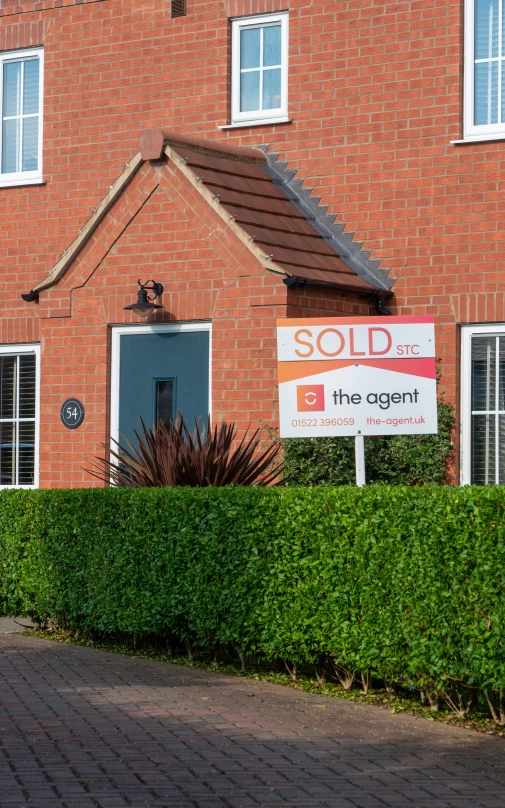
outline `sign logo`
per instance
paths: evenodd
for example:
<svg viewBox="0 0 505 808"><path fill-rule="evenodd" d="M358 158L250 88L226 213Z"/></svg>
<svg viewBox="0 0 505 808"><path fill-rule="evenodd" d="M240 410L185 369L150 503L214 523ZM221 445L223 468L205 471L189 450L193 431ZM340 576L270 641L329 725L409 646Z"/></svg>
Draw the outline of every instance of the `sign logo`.
<svg viewBox="0 0 505 808"><path fill-rule="evenodd" d="M302 385L297 386L297 408L298 412L320 412L325 410L324 391L324 385L317 384L315 385Z"/></svg>

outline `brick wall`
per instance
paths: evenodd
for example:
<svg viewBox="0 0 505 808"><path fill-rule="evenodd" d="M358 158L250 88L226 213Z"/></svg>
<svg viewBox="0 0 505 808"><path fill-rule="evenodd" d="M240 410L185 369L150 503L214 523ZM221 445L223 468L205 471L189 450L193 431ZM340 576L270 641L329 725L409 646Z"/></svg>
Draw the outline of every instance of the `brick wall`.
<svg viewBox="0 0 505 808"><path fill-rule="evenodd" d="M502 202L505 161L503 143L476 143L458 148L449 142L462 136L462 3L458 0L334 0L327 2L260 0L188 1L188 17L170 19L170 3L111 0L79 3L44 0L38 4L0 0L0 48L45 45L45 101L44 186L0 190L1 340L11 342L37 339L39 310L20 301L19 293L30 289L51 268L125 164L137 150L136 140L141 130L155 125L244 145L266 143L293 167L337 217L396 278L394 312L435 315L445 389L455 403L458 395L458 322L504 320L501 265L505 212ZM217 127L229 122L229 15L282 9L290 7L290 124L221 132ZM98 325L90 312L83 318L82 333L64 316L41 320L41 341L60 339L59 348L68 350L65 333L93 354L100 331L98 396L106 389L106 318ZM254 278L253 299L248 325L268 329L284 291L274 277ZM289 299L295 313L371 310L362 301L306 290ZM202 308L208 292L201 280L213 255L211 247L195 271L192 292L172 291L171 315L185 317ZM131 295L140 259L133 251L115 280L115 298ZM75 303L84 301L107 267L116 272L114 246L85 288L72 294ZM228 327L239 329L241 306L231 304L245 280L240 278L230 293ZM58 365L64 354L55 354L45 392L58 383ZM272 412L272 373L266 385L262 413ZM57 292L51 300L66 314ZM103 424L92 440L103 440ZM162 279L169 288L172 269ZM216 374L216 385L228 382Z"/></svg>
<svg viewBox="0 0 505 808"><path fill-rule="evenodd" d="M349 293L343 294L331 289L324 289L311 286L306 286L300 289L290 290L287 302L287 316L295 318L320 316L325 317L343 316L348 317L354 315L359 317L375 315L375 308L370 298Z"/></svg>

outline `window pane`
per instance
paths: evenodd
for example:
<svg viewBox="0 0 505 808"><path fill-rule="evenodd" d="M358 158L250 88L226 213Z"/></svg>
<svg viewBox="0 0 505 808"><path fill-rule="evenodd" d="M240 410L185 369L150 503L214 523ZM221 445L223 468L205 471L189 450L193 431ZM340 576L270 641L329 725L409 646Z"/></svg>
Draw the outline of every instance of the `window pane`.
<svg viewBox="0 0 505 808"><path fill-rule="evenodd" d="M0 419L15 418L15 413L16 377L16 365L17 361L16 357L0 357Z"/></svg>
<svg viewBox="0 0 505 808"><path fill-rule="evenodd" d="M494 57L498 55L498 25L499 21L498 0L475 0L475 58L478 59Z"/></svg>
<svg viewBox="0 0 505 808"><path fill-rule="evenodd" d="M20 115L21 86L21 62L4 63L3 74L3 117Z"/></svg>
<svg viewBox="0 0 505 808"><path fill-rule="evenodd" d="M499 375L498 382L498 410L505 410L505 337L499 337L499 367L498 371Z"/></svg>
<svg viewBox="0 0 505 808"><path fill-rule="evenodd" d="M281 107L281 68L277 69L271 69L263 71L263 109L273 109Z"/></svg>
<svg viewBox="0 0 505 808"><path fill-rule="evenodd" d="M14 435L14 428L12 423L0 423L0 485L15 485L15 449L13 437Z"/></svg>
<svg viewBox="0 0 505 808"><path fill-rule="evenodd" d="M501 77L502 81L501 94L501 122L504 123L505 121L505 61L501 61Z"/></svg>
<svg viewBox="0 0 505 808"><path fill-rule="evenodd" d="M1 169L2 173L12 173L17 171L18 161L19 133L19 119L12 119L3 121L2 136L2 160Z"/></svg>
<svg viewBox="0 0 505 808"><path fill-rule="evenodd" d="M500 0L501 4L502 18L502 33L501 54L502 56L505 55L505 0Z"/></svg>
<svg viewBox="0 0 505 808"><path fill-rule="evenodd" d="M499 484L503 485L505 482L505 416L499 416L498 422L499 426Z"/></svg>
<svg viewBox="0 0 505 808"><path fill-rule="evenodd" d="M31 114L39 112L39 59L26 60L24 64L23 111L24 114Z"/></svg>
<svg viewBox="0 0 505 808"><path fill-rule="evenodd" d="M498 62L485 62L475 64L475 125L493 124L498 122Z"/></svg>
<svg viewBox="0 0 505 808"><path fill-rule="evenodd" d="M472 410L495 410L495 388L496 366L496 337L487 337L485 338L476 338L472 340Z"/></svg>
<svg viewBox="0 0 505 808"><path fill-rule="evenodd" d="M260 44L261 28L254 28L252 29L241 29L240 34L240 65L241 69L260 67Z"/></svg>
<svg viewBox="0 0 505 808"><path fill-rule="evenodd" d="M35 171L38 167L38 129L39 121L38 116L23 119L22 156L22 171Z"/></svg>
<svg viewBox="0 0 505 808"><path fill-rule="evenodd" d="M264 39L263 44L263 66L274 66L281 65L281 28L280 24L275 26L268 26L263 29L263 35Z"/></svg>
<svg viewBox="0 0 505 808"><path fill-rule="evenodd" d="M240 109L242 112L247 111L256 111L260 109L259 92L260 71L251 71L253 72L242 73L241 76L240 99Z"/></svg>
<svg viewBox="0 0 505 808"><path fill-rule="evenodd" d="M472 484L495 484L495 429L496 415L472 415Z"/></svg>
<svg viewBox="0 0 505 808"><path fill-rule="evenodd" d="M173 380L161 380L156 382L156 421L157 423L160 419L167 427L173 419Z"/></svg>
<svg viewBox="0 0 505 808"><path fill-rule="evenodd" d="M35 453L35 422L20 422L19 427L19 460L18 485L34 485Z"/></svg>
<svg viewBox="0 0 505 808"><path fill-rule="evenodd" d="M20 356L19 385L19 418L35 418L35 400L36 388L35 384L36 380L36 361L34 355Z"/></svg>

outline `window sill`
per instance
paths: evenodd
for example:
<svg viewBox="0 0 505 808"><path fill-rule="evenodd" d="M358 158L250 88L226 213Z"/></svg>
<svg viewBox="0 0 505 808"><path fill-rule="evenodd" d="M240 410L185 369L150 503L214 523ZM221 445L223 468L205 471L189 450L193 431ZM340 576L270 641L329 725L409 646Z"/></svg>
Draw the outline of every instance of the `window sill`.
<svg viewBox="0 0 505 808"><path fill-rule="evenodd" d="M218 130L226 130L242 128L247 128L259 126L265 126L281 124L292 123L294 118L284 117L279 118L239 122L228 125L218 126Z"/></svg>
<svg viewBox="0 0 505 808"><path fill-rule="evenodd" d="M45 185L48 183L41 178L27 179L18 178L20 179L4 180L0 179L0 188L15 187L21 187L33 185Z"/></svg>
<svg viewBox="0 0 505 808"><path fill-rule="evenodd" d="M504 133L473 136L458 140L451 140L449 144L456 145L467 145L473 143L488 142L505 140L505 131Z"/></svg>
<svg viewBox="0 0 505 808"><path fill-rule="evenodd" d="M0 485L0 490L36 490L38 489L38 485L24 485L20 484L18 485Z"/></svg>

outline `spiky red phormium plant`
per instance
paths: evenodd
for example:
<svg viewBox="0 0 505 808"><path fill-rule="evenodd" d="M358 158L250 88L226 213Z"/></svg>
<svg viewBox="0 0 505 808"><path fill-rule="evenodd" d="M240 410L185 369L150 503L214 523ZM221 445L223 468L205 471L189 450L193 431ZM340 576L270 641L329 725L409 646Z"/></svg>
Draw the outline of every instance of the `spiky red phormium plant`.
<svg viewBox="0 0 505 808"><path fill-rule="evenodd" d="M257 429L250 437L248 429L241 441L233 448L237 432L235 425L223 421L212 428L210 418L204 430L195 420L195 430L191 434L182 416L179 412L176 422L170 422L168 428L161 420L148 429L141 418L142 435L134 429L137 445L133 445L126 437L121 436L121 443L111 438L114 448L110 449L111 459L97 457L88 472L103 482L119 487L148 487L187 486L196 487L234 485L254 485L265 486L278 485L284 483L283 464L276 461L281 447L275 444L261 447L261 430Z"/></svg>

